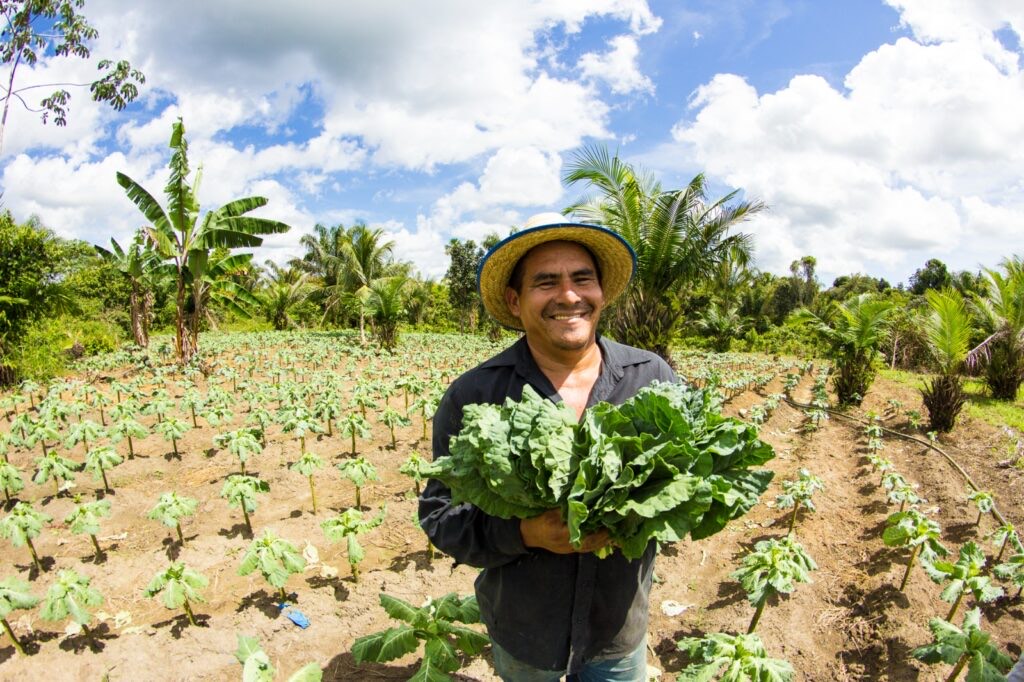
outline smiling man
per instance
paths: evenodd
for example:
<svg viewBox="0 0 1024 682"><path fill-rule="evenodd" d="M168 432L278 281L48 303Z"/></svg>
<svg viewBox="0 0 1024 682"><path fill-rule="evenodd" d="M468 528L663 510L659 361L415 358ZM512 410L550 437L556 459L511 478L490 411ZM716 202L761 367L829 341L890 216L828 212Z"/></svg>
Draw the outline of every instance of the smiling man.
<svg viewBox="0 0 1024 682"><path fill-rule="evenodd" d="M653 541L641 559L627 560L618 551L601 560L592 552L608 544L605 532L586 537L579 548L573 547L558 508L526 520L493 518L470 504L452 505L450 489L431 479L420 498L420 523L434 544L460 562L483 569L475 584L482 617L492 640L494 666L504 681L529 682L568 679L590 681L641 681L646 679L646 627L655 548ZM463 406L476 403L502 404L507 397L518 401L526 384L553 401L566 403L580 417L586 408L602 400L619 405L654 380L676 381L671 368L655 354L610 341L596 334L601 312L626 289L635 268L635 254L629 244L616 233L597 226L567 222L560 214L548 213L530 218L524 229L496 245L483 259L478 275L478 288L486 310L504 326L524 332L524 336L506 350L454 380L444 396L434 416L433 457L448 456L449 439L461 430Z"/></svg>

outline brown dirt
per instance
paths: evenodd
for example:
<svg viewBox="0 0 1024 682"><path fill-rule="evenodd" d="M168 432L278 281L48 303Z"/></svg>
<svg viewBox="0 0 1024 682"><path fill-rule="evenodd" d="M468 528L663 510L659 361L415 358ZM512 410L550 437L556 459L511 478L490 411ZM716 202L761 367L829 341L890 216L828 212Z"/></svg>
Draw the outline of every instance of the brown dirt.
<svg viewBox="0 0 1024 682"><path fill-rule="evenodd" d="M283 679L310 660L322 666L325 680L405 680L416 670L416 654L389 665L357 666L348 651L355 637L393 626L377 602L381 591L416 603L452 591L470 594L476 571L442 556L429 560L424 537L413 522L416 505L408 479L396 471L411 451L429 452L418 420L398 432L398 447L392 450L387 429L377 423L372 441L359 443L359 452L375 463L383 480L368 484L361 495L366 512L388 507L386 523L360 538L367 552L358 584L352 579L341 547L325 542L318 522L354 504L354 490L329 467L316 474L320 514L312 515L306 478L286 469L298 455L298 444L273 429L268 447L252 467L272 486L252 517L257 536L267 527L302 548L307 540L315 546L323 563L339 570L336 578L321 577L319 565L288 581L293 604L312 621L304 631L280 615L268 586L258 574L240 578L236 567L249 541L240 513L218 497L225 476L238 470L227 452L211 450L213 429L202 425L179 443L181 460L169 456L170 447L156 434L136 445L142 455L111 472L113 515L104 521L100 542L107 555L97 563L88 537L72 536L60 521L74 506L69 496L52 497L52 482L40 487L28 482L35 453L17 452L11 457L27 481L21 496L56 519L35 542L49 570L36 576L27 549L4 545L0 555L0 577L20 574L41 597L59 569L72 568L89 577L105 596L102 612L130 614L131 623L115 623L112 618L95 628L96 637L65 636L64 625L39 620L37 609L12 613L10 619L31 655L20 657L5 638L0 638L0 679L34 679L43 671L54 680L237 680L242 669L234 657L237 633L257 636ZM916 568L905 594L897 591L906 553L884 547L880 535L890 508L865 458L860 425L835 417L816 433L801 433L802 413L784 402L761 429L762 437L777 449L770 466L778 475L762 502L772 503L782 481L804 466L823 479L827 489L816 496L817 513L800 515L796 535L820 568L791 595L770 602L757 628L771 655L790 660L800 680L942 680L948 672L945 666L929 668L909 656L912 649L929 641L928 617L945 615L949 605L937 598L941 590ZM789 512L765 503L715 537L664 548L657 562L650 623L651 664L665 671L662 679L672 679L686 662L674 645L678 638L719 631L744 632L753 611L730 574L757 540L785 535ZM987 516L977 529L963 480L934 451L887 436L885 453L928 500L924 506L943 527L945 544L954 551L966 540L978 540L991 558L995 551L984 538L997 524ZM1000 512L1019 528L1024 526L1024 471L997 466L1006 436L988 424L967 419L941 444L983 488L994 491ZM202 627L189 627L185 617L142 595L142 587L172 559L181 560L211 579L206 602L193 607ZM982 606L984 625L1003 650L1019 657L1024 605L1017 597ZM199 513L184 524L185 546L180 547L168 529L144 517L161 492L173 489L200 499ZM919 395L904 387L879 378L857 415L885 411L889 397L921 410ZM347 439L318 436L307 445L332 465L349 452ZM486 655L468 662L457 677L464 680L496 680ZM725 406L731 415L764 399L750 390ZM88 498L100 486L80 473L75 491ZM679 616L666 616L660 607L668 599L690 606ZM805 378L795 398L806 402L811 381ZM906 429L905 417L891 417L885 426ZM411 356L395 364L404 372L419 361ZM778 379L761 392L780 390ZM393 407L401 408L401 395L390 398ZM240 408L230 429L242 425ZM81 444L72 455L81 460Z"/></svg>

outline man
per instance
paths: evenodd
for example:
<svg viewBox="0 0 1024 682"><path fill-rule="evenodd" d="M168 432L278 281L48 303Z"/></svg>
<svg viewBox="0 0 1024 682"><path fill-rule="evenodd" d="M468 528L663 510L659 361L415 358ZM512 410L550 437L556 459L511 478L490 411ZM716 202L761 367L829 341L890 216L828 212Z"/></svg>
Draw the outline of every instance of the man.
<svg viewBox="0 0 1024 682"><path fill-rule="evenodd" d="M460 562L484 569L475 583L482 618L492 639L494 666L504 680L525 681L559 680L563 675L582 680L645 680L648 603L655 549L653 541L641 559L629 561L617 552L602 560L592 553L609 541L604 531L585 538L579 550L570 545L567 528L557 508L526 520L493 518L470 504L451 505L450 489L431 479L420 498L419 521L433 543ZM619 405L654 380L675 381L673 372L659 356L598 337L596 331L601 311L625 290L635 268L635 255L628 243L615 233L597 226L568 223L561 215L548 213L531 218L524 229L498 244L485 257L478 272L478 288L486 310L503 325L526 332L513 346L456 379L443 397L434 418L433 457L448 456L449 439L461 429L463 406L475 403L501 404L508 396L518 401L526 384L553 401L566 403L580 416L586 408L602 400Z"/></svg>

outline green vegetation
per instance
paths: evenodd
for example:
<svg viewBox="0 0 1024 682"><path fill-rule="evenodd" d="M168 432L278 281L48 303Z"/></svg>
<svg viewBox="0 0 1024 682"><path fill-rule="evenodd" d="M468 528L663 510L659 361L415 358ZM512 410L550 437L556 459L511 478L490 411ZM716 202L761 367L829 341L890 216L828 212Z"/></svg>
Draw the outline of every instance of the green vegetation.
<svg viewBox="0 0 1024 682"><path fill-rule="evenodd" d="M817 565L800 544L794 541L790 535L780 540L771 539L755 543L754 550L743 558L741 567L730 575L740 582L747 595L748 601L756 608L747 630L748 634L753 634L771 595L787 594L793 591L798 583L810 583L810 572L817 569Z"/></svg>
<svg viewBox="0 0 1024 682"><path fill-rule="evenodd" d="M768 657L764 646L758 634L742 634L732 635L721 633L712 633L703 638L691 637L682 638L677 644L678 648L687 653L692 662L677 678L680 682L701 682L714 679L723 682L789 682L794 674L793 667L787 661Z"/></svg>

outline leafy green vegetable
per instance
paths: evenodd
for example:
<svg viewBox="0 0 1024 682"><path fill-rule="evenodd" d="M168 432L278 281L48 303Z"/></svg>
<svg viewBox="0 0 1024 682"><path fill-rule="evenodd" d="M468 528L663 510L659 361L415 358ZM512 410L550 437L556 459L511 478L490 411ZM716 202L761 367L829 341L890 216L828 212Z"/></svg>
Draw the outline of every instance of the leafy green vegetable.
<svg viewBox="0 0 1024 682"><path fill-rule="evenodd" d="M806 553L801 544L794 541L790 535L780 540L773 539L761 541L755 544L754 550L743 558L741 567L730 575L737 579L747 593L748 601L757 608L748 627L747 634L753 633L761 616L770 596L777 594L787 594L793 591L798 583L810 583L810 571L816 570L817 566L813 559Z"/></svg>
<svg viewBox="0 0 1024 682"><path fill-rule="evenodd" d="M769 658L760 637L755 634L744 634L732 635L721 633L712 633L703 638L687 637L676 643L679 649L688 653L694 662L681 672L677 679L681 682L701 682L714 679L724 682L790 682L794 672L790 663L784 660Z"/></svg>
<svg viewBox="0 0 1024 682"><path fill-rule="evenodd" d="M509 399L502 405L467 405L463 412L463 429L450 442L450 457L442 458L422 470L452 488L453 503L469 502L495 517L529 518L551 508L561 508L570 530L570 539L577 544L587 535L605 528L627 558L640 558L651 539L671 543L688 535L697 540L718 533L728 522L748 512L774 477L771 471L750 469L775 457L772 448L758 439L756 427L720 415L709 392L679 384L655 382L618 407L604 402L588 409L579 425L572 410L541 397L527 385L519 402Z"/></svg>
<svg viewBox="0 0 1024 682"><path fill-rule="evenodd" d="M981 612L976 608L966 613L961 629L946 620L935 618L930 619L929 628L933 635L933 643L914 649L912 653L915 658L929 664L942 662L956 666L946 680L956 680L964 667L969 665L968 680L1000 680L1010 669L1014 662L990 642L990 635L980 629Z"/></svg>
<svg viewBox="0 0 1024 682"><path fill-rule="evenodd" d="M243 665L242 682L273 682L275 670L266 654L255 637L250 637L238 634L238 647L235 656ZM291 675L286 682L320 682L322 678L322 671L317 663L312 662L307 664Z"/></svg>

